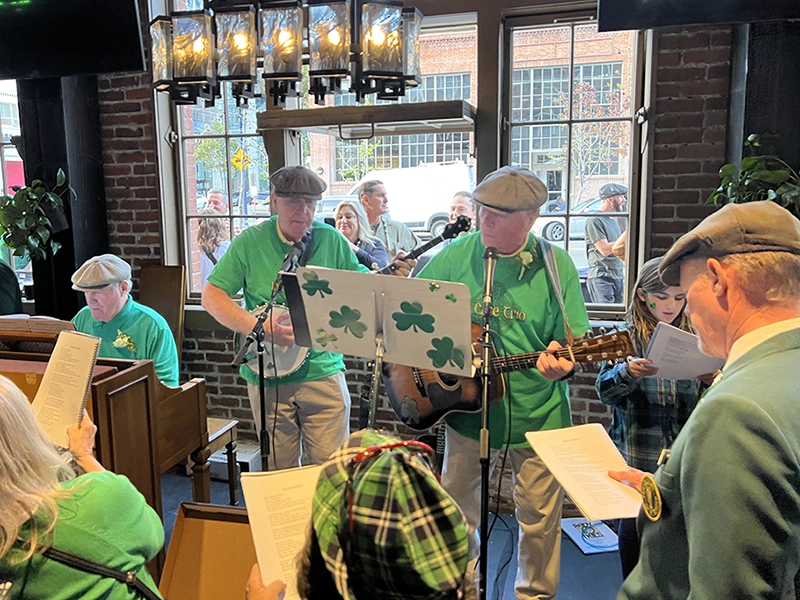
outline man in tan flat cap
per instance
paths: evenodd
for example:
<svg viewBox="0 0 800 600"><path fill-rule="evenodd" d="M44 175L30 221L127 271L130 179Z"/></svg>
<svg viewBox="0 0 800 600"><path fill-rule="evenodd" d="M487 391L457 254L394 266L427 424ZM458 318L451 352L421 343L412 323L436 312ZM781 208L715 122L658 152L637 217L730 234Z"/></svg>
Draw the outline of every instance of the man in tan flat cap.
<svg viewBox="0 0 800 600"><path fill-rule="evenodd" d="M327 186L317 174L304 167L290 166L279 169L271 176L271 207L274 217L241 231L215 266L203 291L202 305L221 325L245 335L253 330L258 318L251 311L266 304L271 297L274 283L287 255L299 241L303 246L300 263L339 269L367 271L358 262L344 237L333 227L314 221L316 206ZM344 375L344 362L341 354L311 349L298 369L275 372L267 365L264 381L268 388L266 418L271 451L270 468L281 469L323 462L349 435L350 397ZM294 333L286 310L275 310L264 324L266 344L294 348ZM239 372L248 384L248 393L256 428L260 433L261 411L257 371L244 364ZM232 299L242 289L246 309ZM396 273L407 275L411 268L405 265ZM282 292L277 302L286 303Z"/></svg>
<svg viewBox="0 0 800 600"><path fill-rule="evenodd" d="M680 285L687 293L687 311L699 336L701 349L707 354L727 359L721 373L701 400L672 446L671 453L652 478L634 470L613 473L614 478L650 491L644 495L644 511L637 520L643 543L639 562L622 586L618 599L753 598L800 598L800 445L800 249L800 221L773 201L726 205L678 240L660 264L660 275L666 285Z"/></svg>
<svg viewBox="0 0 800 600"><path fill-rule="evenodd" d="M131 268L125 261L112 254L105 254L88 259L72 276L73 289L85 293L87 306L80 310L72 320L77 330L101 338L99 356L106 358L145 359L153 360L156 374L161 382L169 386L179 386L179 360L174 337L165 319L154 310L136 302L130 297L131 281Z"/></svg>
<svg viewBox="0 0 800 600"><path fill-rule="evenodd" d="M484 251L493 246L499 254L495 272L491 327L503 340L494 344L498 350L505 348L508 354L556 349L567 336L565 320L546 270L542 243L530 231L548 194L545 185L528 169L504 167L487 176L473 192L474 201L479 205L480 230L455 239L421 270L419 278L466 283L471 292L473 321L481 323L484 285ZM563 492L544 464L525 441L525 431L566 427L572 423L566 379L575 368L572 362L544 353L534 369L509 373L507 396L490 409L490 438L493 469L499 452L510 438L508 457L513 467L516 516L520 526L518 567L516 581L516 598L554 598L558 587L560 558L560 523ZM447 418L446 445L442 484L459 503L473 528L479 524L480 502L479 435L481 418L480 413L454 413ZM561 248L551 248L560 279L565 309L573 335L581 338L590 328L577 272L569 255Z"/></svg>

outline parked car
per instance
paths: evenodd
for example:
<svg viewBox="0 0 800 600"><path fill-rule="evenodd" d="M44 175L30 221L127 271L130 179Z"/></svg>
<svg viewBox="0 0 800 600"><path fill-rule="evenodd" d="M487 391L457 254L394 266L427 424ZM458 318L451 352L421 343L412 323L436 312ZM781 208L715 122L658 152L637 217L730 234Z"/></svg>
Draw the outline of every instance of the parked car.
<svg viewBox="0 0 800 600"><path fill-rule="evenodd" d="M248 214L270 216L271 213L270 208L270 194L267 192L260 192L250 201L248 209Z"/></svg>
<svg viewBox="0 0 800 600"><path fill-rule="evenodd" d="M566 216L551 216L553 212L543 213L548 216L540 216L534 224L533 229L534 233L538 236L554 242L563 242L565 238L566 226L565 224ZM598 213L603 199L598 196L581 203L571 210L571 214L590 213ZM585 217L572 217L570 220L570 240L581 240L585 239Z"/></svg>

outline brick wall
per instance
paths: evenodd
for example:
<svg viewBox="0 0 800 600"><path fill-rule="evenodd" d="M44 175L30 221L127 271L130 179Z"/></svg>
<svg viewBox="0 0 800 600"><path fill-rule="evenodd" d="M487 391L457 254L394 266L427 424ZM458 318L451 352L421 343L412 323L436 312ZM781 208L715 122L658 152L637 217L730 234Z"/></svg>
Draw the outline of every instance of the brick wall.
<svg viewBox="0 0 800 600"><path fill-rule="evenodd" d="M651 254L661 254L681 234L689 229L710 212L704 200L718 182L717 171L723 161L729 66L729 29L683 29L663 30L659 38L656 79L655 132ZM133 263L135 280L142 264L161 262L161 227L156 175L153 109L148 75L101 77L98 82L101 104L101 118L111 250ZM238 418L243 421L243 436L253 438L255 431L249 419L245 387L228 363L233 351L230 334L226 331L186 329L182 359L183 379L200 375L208 380L209 415ZM571 380L573 418L576 423L592 421L608 422L609 412L597 399L593 389L595 369L591 369ZM359 384L366 378L364 361L348 360L348 379L356 413ZM406 434L385 403L378 414L378 424Z"/></svg>

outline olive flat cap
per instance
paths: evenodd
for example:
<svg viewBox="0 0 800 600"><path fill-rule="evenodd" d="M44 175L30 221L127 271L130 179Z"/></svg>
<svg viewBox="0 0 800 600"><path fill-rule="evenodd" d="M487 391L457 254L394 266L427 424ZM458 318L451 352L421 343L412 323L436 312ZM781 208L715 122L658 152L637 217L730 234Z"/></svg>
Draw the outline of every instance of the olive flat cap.
<svg viewBox="0 0 800 600"><path fill-rule="evenodd" d="M628 189L624 186L617 184L613 183L609 183L604 185L600 188L599 195L603 199L620 195L627 196Z"/></svg>
<svg viewBox="0 0 800 600"><path fill-rule="evenodd" d="M313 171L304 167L298 166L288 166L280 169L273 174L271 178L271 183L272 189L277 196L301 196L313 199L318 200L322 197L322 193L326 190L327 184Z"/></svg>
<svg viewBox="0 0 800 600"><path fill-rule="evenodd" d="M680 263L688 258L718 258L726 255L762 252L787 252L800 255L800 221L784 208L771 201L760 201L740 204L728 204L703 220L700 224L677 240L664 257L659 268L659 273L663 282L669 286L678 286L680 282Z"/></svg>
<svg viewBox="0 0 800 600"><path fill-rule="evenodd" d="M72 289L79 291L98 291L112 284L131 279L131 266L126 262L113 254L104 254L88 259L72 276Z"/></svg>
<svg viewBox="0 0 800 600"><path fill-rule="evenodd" d="M528 169L515 167L504 166L486 176L473 192L473 200L479 204L502 212L509 213L539 209L548 198L548 190L542 181Z"/></svg>

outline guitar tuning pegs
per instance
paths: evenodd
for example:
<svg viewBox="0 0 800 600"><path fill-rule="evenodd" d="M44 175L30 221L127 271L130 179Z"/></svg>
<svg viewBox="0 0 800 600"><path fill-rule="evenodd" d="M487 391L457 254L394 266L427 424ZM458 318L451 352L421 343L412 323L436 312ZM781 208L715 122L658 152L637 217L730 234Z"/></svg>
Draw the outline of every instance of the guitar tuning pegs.
<svg viewBox="0 0 800 600"><path fill-rule="evenodd" d="M602 325L599 329L600 334L601 336L606 335L607 331L605 327L603 326Z"/></svg>

